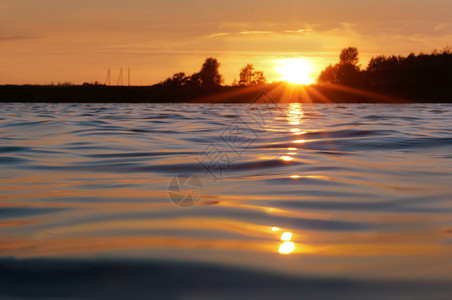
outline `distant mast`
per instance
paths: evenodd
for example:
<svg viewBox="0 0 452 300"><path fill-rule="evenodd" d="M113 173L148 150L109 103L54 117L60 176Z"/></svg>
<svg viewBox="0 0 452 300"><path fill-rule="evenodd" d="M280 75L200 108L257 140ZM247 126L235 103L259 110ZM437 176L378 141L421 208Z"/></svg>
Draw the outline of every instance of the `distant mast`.
<svg viewBox="0 0 452 300"><path fill-rule="evenodd" d="M121 85L122 87L123 83L123 68L121 68L120 71L117 83L117 86Z"/></svg>
<svg viewBox="0 0 452 300"><path fill-rule="evenodd" d="M117 81L117 86L123 86L123 68L121 68L119 74ZM106 77L105 81L105 85L110 86L111 84L111 73L110 68L108 68ZM129 88L131 84L131 71L130 66L127 71L128 71L127 76L127 81Z"/></svg>
<svg viewBox="0 0 452 300"><path fill-rule="evenodd" d="M110 76L111 78L110 68L108 68L107 74L105 82L105 85L109 86L111 85Z"/></svg>
<svg viewBox="0 0 452 300"><path fill-rule="evenodd" d="M128 85L130 88L130 66L128 69Z"/></svg>

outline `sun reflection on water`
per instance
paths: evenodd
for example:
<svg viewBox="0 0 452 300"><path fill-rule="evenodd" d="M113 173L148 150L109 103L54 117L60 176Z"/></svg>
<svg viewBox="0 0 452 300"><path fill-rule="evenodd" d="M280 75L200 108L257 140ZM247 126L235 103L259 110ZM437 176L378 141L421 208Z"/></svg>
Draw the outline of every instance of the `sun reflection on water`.
<svg viewBox="0 0 452 300"><path fill-rule="evenodd" d="M295 249L295 245L291 240L293 235L292 232L284 232L281 236L281 241L283 241L279 248L279 253L282 254L291 254Z"/></svg>
<svg viewBox="0 0 452 300"><path fill-rule="evenodd" d="M291 103L289 107L289 111L290 110L287 116L289 124L294 125L300 125L301 123L301 118L303 117L303 113L301 108L301 104L299 103Z"/></svg>
<svg viewBox="0 0 452 300"><path fill-rule="evenodd" d="M279 253L282 254L290 254L295 250L295 246L293 242L284 242L284 243L280 245L279 249Z"/></svg>
<svg viewBox="0 0 452 300"><path fill-rule="evenodd" d="M305 140L295 140L294 143L299 144L305 143L307 141Z"/></svg>
<svg viewBox="0 0 452 300"><path fill-rule="evenodd" d="M287 120L289 124L289 125L293 125L296 126L301 125L303 116L303 112L300 103L290 103L289 106L289 111L287 114ZM285 161L291 161L295 159L293 156L297 155L297 152L298 148L293 147L288 147L288 151L287 155L284 155L279 158ZM302 135L306 133L306 131L303 131L299 128L297 127L289 129L291 130L289 131L295 135ZM301 144L307 142L304 140L294 140L296 141L292 141L297 144Z"/></svg>
<svg viewBox="0 0 452 300"><path fill-rule="evenodd" d="M291 254L294 252L295 248L295 244L292 240L293 237L293 233L288 231L284 231L281 235L280 239L282 243L279 245L278 252L285 255ZM277 227L273 227L270 229L274 232L278 232L281 231L281 228Z"/></svg>
<svg viewBox="0 0 452 300"><path fill-rule="evenodd" d="M285 161L290 161L294 159L293 157L287 156L282 156L281 159Z"/></svg>
<svg viewBox="0 0 452 300"><path fill-rule="evenodd" d="M290 232L284 232L281 237L281 240L284 241L290 241L292 237L292 233Z"/></svg>

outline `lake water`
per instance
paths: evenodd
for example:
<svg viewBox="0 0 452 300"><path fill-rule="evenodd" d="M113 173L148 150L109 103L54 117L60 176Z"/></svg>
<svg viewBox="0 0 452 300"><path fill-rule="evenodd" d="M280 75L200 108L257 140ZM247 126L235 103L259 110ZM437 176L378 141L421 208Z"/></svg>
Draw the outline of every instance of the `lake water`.
<svg viewBox="0 0 452 300"><path fill-rule="evenodd" d="M4 261L3 266L32 259L95 262L159 262L233 268L233 273L251 272L298 278L361 280L367 281L452 282L452 104L282 104L276 105L254 104L26 104L0 104L0 256ZM444 285L446 290L434 297L450 300L451 289Z"/></svg>

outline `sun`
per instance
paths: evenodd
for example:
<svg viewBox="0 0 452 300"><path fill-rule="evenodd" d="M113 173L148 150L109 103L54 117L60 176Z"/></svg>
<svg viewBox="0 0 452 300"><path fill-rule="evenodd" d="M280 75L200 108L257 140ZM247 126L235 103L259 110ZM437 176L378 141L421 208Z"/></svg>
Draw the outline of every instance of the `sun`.
<svg viewBox="0 0 452 300"><path fill-rule="evenodd" d="M277 64L276 71L281 74L280 80L288 82L294 84L310 85L316 81L312 77L313 68L312 64L309 59L303 58L288 58L284 59L277 60Z"/></svg>

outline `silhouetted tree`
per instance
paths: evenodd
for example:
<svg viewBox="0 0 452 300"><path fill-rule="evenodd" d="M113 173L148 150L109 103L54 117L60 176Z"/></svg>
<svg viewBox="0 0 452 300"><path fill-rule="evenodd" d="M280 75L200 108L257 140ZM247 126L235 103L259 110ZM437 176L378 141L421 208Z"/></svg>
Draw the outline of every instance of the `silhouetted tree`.
<svg viewBox="0 0 452 300"><path fill-rule="evenodd" d="M358 66L347 63L345 64L338 64L337 69L337 73L336 75L338 84L349 86L353 86L357 87L362 85L363 74L362 74Z"/></svg>
<svg viewBox="0 0 452 300"><path fill-rule="evenodd" d="M407 57L397 56L379 56L371 58L366 71L370 85L372 89L395 95L412 98L422 98L426 97L442 101L451 96L450 84L452 81L452 54L449 48L441 50L435 50L430 54L421 53L417 55L411 52Z"/></svg>
<svg viewBox="0 0 452 300"><path fill-rule="evenodd" d="M339 64L343 64L344 65L348 64L356 66L358 66L359 60L358 56L359 54L358 49L355 47L353 47L343 48L340 54L340 60Z"/></svg>
<svg viewBox="0 0 452 300"><path fill-rule="evenodd" d="M219 72L220 63L216 59L211 57L212 58L207 58L202 66L201 71L192 75L192 81L199 81L202 87L208 88L217 87L222 84L224 80L222 76Z"/></svg>
<svg viewBox="0 0 452 300"><path fill-rule="evenodd" d="M254 75L254 83L257 85L265 84L266 83L266 79L264 75L263 71L256 71Z"/></svg>
<svg viewBox="0 0 452 300"><path fill-rule="evenodd" d="M330 65L323 70L320 74L318 80L321 83L328 82L333 83L337 83L337 65L334 66L330 64Z"/></svg>
<svg viewBox="0 0 452 300"><path fill-rule="evenodd" d="M81 85L86 86L105 86L105 84L102 84L97 81L91 83L89 82L85 82Z"/></svg>
<svg viewBox="0 0 452 300"><path fill-rule="evenodd" d="M357 48L353 47L343 48L339 57L339 63L333 66L331 65L321 72L318 79L322 83L327 82L344 85L351 86L359 86L363 84L363 79L364 77L358 65L359 60L358 56L358 52Z"/></svg>
<svg viewBox="0 0 452 300"><path fill-rule="evenodd" d="M184 72L178 72L180 73L176 73L170 78L169 78L162 82L163 85L173 87L178 87L187 85L188 82L190 78L186 76Z"/></svg>
<svg viewBox="0 0 452 300"><path fill-rule="evenodd" d="M368 73L369 85L372 87L380 87L384 86L386 88L391 89L391 86L397 85L398 87L401 83L400 81L405 77L410 75L407 74L403 75L402 66L404 63L405 58L398 56L377 56L370 59L366 72Z"/></svg>
<svg viewBox="0 0 452 300"><path fill-rule="evenodd" d="M417 99L425 101L437 101L441 102L446 101L452 97L452 90L450 87L452 80L452 52L450 48L446 48L442 50L435 50L430 54L421 53L419 54L410 53L407 57L399 56L378 56L374 57L370 60L366 70L362 71L358 65L358 49L351 47L341 50L340 58L340 62L334 66L330 65L322 71L319 77L319 83L327 82L356 87L363 89L369 89L379 93L389 94L411 100Z"/></svg>
<svg viewBox="0 0 452 300"><path fill-rule="evenodd" d="M168 78L160 83L161 85L173 88L178 87L186 86L191 88L196 87L211 88L220 86L223 82L223 76L219 73L219 69L220 63L214 58L207 58L202 66L200 72L194 73L190 76L186 76L184 72L175 73L172 77Z"/></svg>
<svg viewBox="0 0 452 300"><path fill-rule="evenodd" d="M254 66L252 64L248 64L242 68L240 72L240 76L239 85L242 86L254 86L263 84L267 81L262 71L256 71L254 70Z"/></svg>
<svg viewBox="0 0 452 300"><path fill-rule="evenodd" d="M199 72L197 73L193 73L189 78L187 84L187 86L194 87L199 87L203 84L202 83L201 77Z"/></svg>

